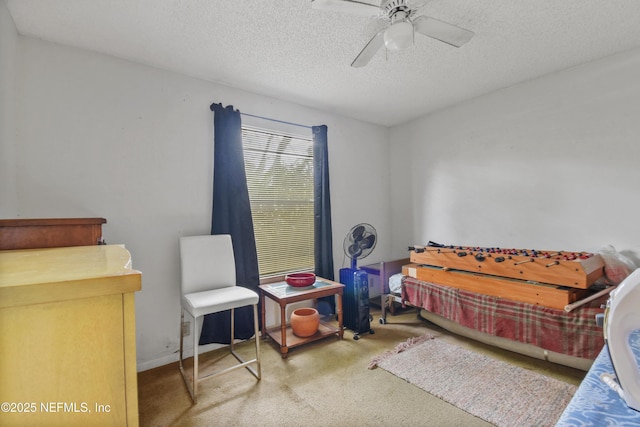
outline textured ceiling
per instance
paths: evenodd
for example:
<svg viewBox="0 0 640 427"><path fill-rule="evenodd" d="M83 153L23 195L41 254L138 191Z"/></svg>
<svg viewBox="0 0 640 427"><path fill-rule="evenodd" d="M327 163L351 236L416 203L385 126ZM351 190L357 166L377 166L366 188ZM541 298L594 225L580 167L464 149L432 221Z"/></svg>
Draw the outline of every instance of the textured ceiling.
<svg viewBox="0 0 640 427"><path fill-rule="evenodd" d="M386 54L382 48L365 68L350 68L352 61L377 30L385 25L383 20L311 9L311 0L5 0L20 34L103 53L351 117L387 126L395 125L483 94L632 48L640 47L640 0L425 0L420 13L472 30L476 36L459 49L417 34L415 45L402 52Z"/></svg>

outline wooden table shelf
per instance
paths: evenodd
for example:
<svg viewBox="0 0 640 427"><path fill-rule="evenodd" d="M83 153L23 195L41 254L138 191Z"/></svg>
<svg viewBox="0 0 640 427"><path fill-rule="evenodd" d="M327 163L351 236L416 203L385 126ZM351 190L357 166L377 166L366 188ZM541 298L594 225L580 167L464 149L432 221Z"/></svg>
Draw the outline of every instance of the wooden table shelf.
<svg viewBox="0 0 640 427"><path fill-rule="evenodd" d="M335 335L339 333L339 329L325 322L321 321L318 331L314 335L307 337L299 337L295 335L289 325L286 328L286 347L290 349L316 340ZM274 326L266 329L266 334L274 340L278 345L282 346L282 338L280 325Z"/></svg>

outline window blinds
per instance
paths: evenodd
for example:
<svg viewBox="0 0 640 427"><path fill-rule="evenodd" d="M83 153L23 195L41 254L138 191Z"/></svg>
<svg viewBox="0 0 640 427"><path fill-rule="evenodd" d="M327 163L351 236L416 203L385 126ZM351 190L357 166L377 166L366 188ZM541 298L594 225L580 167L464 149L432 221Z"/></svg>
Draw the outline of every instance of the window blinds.
<svg viewBox="0 0 640 427"><path fill-rule="evenodd" d="M258 128L243 126L242 134L246 174L257 248L260 276L264 277L314 269L314 205L313 182L313 143L310 137L280 133Z"/></svg>

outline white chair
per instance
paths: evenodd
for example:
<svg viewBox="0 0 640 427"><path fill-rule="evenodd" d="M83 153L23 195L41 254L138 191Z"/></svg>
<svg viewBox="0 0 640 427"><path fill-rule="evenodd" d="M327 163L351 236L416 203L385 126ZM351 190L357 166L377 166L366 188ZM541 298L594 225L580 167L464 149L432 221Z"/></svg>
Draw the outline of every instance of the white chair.
<svg viewBox="0 0 640 427"><path fill-rule="evenodd" d="M235 263L231 235L206 235L180 238L182 308L181 315L179 368L194 403L197 403L198 382L245 366L259 381L261 377L260 346L257 305L259 301L259 295L252 290L236 285ZM199 338L202 327L203 315L231 310L231 335L230 352L239 363L225 369L221 369L202 377L198 377L198 362ZM234 308L253 305L256 358L245 361L234 351ZM183 344L184 332L182 327L186 311L194 319L193 338L194 353L193 364L193 379L191 383L187 378L183 365ZM255 369L250 365L255 363Z"/></svg>

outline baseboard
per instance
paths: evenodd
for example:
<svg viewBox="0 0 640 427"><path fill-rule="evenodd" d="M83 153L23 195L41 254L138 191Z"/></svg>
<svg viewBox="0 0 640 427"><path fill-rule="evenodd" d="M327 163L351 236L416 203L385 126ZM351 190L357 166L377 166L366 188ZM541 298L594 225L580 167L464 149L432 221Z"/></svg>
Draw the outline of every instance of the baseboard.
<svg viewBox="0 0 640 427"><path fill-rule="evenodd" d="M155 368L173 363L178 361L178 353L167 355L162 357L151 360L140 362L137 363L137 372L141 372ZM192 357L192 354L188 355Z"/></svg>
<svg viewBox="0 0 640 427"><path fill-rule="evenodd" d="M179 351L177 348L174 352L164 355L158 357L150 360L137 362L137 372L141 372L177 362L179 357ZM200 354L223 347L225 346L221 344L209 344L200 346ZM184 350L183 358L193 357L193 348L188 348Z"/></svg>

